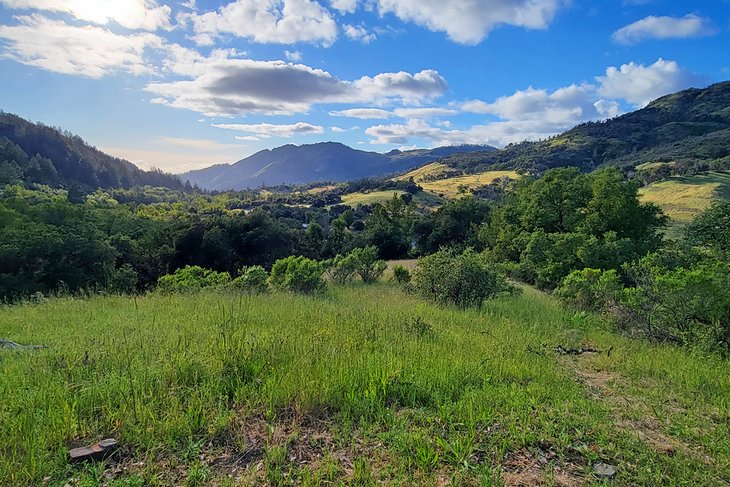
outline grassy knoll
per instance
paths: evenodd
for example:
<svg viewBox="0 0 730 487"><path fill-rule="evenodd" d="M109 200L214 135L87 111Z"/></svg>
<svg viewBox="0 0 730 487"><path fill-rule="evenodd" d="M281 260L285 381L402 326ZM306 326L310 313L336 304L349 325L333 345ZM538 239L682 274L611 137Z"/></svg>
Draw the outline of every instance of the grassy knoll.
<svg viewBox="0 0 730 487"><path fill-rule="evenodd" d="M303 297L278 294L249 297L211 292L193 296L95 297L88 299L54 299L44 303L0 308L0 336L22 343L48 344L48 350L0 353L0 484L95 485L372 485L600 485L591 468L600 461L617 466L615 485L723 485L730 476L730 379L727 362L677 349L628 340L603 329L599 320L567 312L550 297L532 290L488 302L480 312L441 308L406 294L392 284L329 289L322 297ZM106 464L70 467L65 460L66 449L109 436L117 437L123 448ZM567 347L590 344L612 353L574 358L558 356L552 349L559 343Z"/></svg>
<svg viewBox="0 0 730 487"><path fill-rule="evenodd" d="M461 187L465 187L469 190L489 184L496 179L505 176L513 179L517 179L521 176L514 171L488 171L460 176L452 177L436 180L424 180L428 177L436 176L453 169L441 163L430 163L398 177L395 179L407 181L411 178L424 189L425 192L433 194L443 198L453 198L457 196Z"/></svg>
<svg viewBox="0 0 730 487"><path fill-rule="evenodd" d="M643 201L654 203L661 207L672 220L673 225L669 232L676 234L685 225L706 209L718 198L730 198L730 173L724 172L710 172L688 177L673 177L667 180L656 182L641 189L640 194Z"/></svg>
<svg viewBox="0 0 730 487"><path fill-rule="evenodd" d="M459 193L460 188L465 187L469 190L489 184L493 181L498 178L507 176L513 179L518 179L519 175L513 171L486 171L486 172L471 174L439 180L431 181L425 181L417 183L426 191L446 198L455 198Z"/></svg>

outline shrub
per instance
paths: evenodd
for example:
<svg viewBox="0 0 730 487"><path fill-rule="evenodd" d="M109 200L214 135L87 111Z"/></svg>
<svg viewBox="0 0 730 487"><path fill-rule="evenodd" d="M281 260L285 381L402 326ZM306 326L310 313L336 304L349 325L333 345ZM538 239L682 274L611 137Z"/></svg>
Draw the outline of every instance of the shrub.
<svg viewBox="0 0 730 487"><path fill-rule="evenodd" d="M336 257L326 262L327 272L328 277L334 282L341 285L346 283L352 279L356 273L357 263L350 253L345 256L338 254Z"/></svg>
<svg viewBox="0 0 730 487"><path fill-rule="evenodd" d="M268 289L268 274L264 268L260 266L251 266L249 267L243 267L239 272L239 276L231 282L233 287L238 290L249 293L265 293Z"/></svg>
<svg viewBox="0 0 730 487"><path fill-rule="evenodd" d="M321 291L325 288L325 283L322 277L325 269L324 264L301 256L291 256L286 258L277 260L273 265L269 280L272 285L278 289L301 293L313 293Z"/></svg>
<svg viewBox="0 0 730 487"><path fill-rule="evenodd" d="M179 269L172 274L161 276L158 280L157 288L163 293L182 292L189 292L199 290L206 287L219 287L230 283L231 279L229 274L224 272L218 272L197 266L186 266L185 268Z"/></svg>
<svg viewBox="0 0 730 487"><path fill-rule="evenodd" d="M480 307L485 300L506 289L506 282L503 276L488 266L482 257L470 248L460 254L456 254L451 250L442 250L429 256L419 259L418 267L414 275L414 288L423 298L431 299L444 304L452 304L462 308L475 307Z"/></svg>
<svg viewBox="0 0 730 487"><path fill-rule="evenodd" d="M107 285L109 291L116 294L132 294L136 292L138 281L138 274L130 264L123 264L122 266L114 270L110 276Z"/></svg>
<svg viewBox="0 0 730 487"><path fill-rule="evenodd" d="M410 271L406 268L400 265L396 265L393 269L393 279L398 283L404 285L410 283L412 277Z"/></svg>
<svg viewBox="0 0 730 487"><path fill-rule="evenodd" d="M387 267L386 261L378 259L378 249L374 246L369 246L364 248L357 248L353 250L348 254L348 258L352 259L355 268L355 272L360 276L365 283L371 283L376 281L383 274Z"/></svg>
<svg viewBox="0 0 730 487"><path fill-rule="evenodd" d="M730 284L730 264L709 258L704 261L683 267L669 268L663 266L661 254L651 254L641 260L625 267L633 286L624 290L615 315L618 323L626 329L637 332L654 339L682 344L698 345L725 353L730 352L730 295L726 292Z"/></svg>
<svg viewBox="0 0 730 487"><path fill-rule="evenodd" d="M603 271L596 269L587 268L582 270L574 271L563 280L561 285L556 291L556 295L565 302L582 310L589 311L600 311L616 303L622 293L622 286L616 270Z"/></svg>

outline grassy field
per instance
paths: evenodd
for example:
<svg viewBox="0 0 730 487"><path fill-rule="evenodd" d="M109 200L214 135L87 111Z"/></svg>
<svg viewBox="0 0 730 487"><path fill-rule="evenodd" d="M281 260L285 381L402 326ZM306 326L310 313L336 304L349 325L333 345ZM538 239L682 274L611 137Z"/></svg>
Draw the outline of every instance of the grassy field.
<svg viewBox="0 0 730 487"><path fill-rule="evenodd" d="M436 176L450 170L450 168L440 163L430 163L398 177L396 179L405 181L411 178L424 189L424 191L438 196L442 198L455 198L459 193L460 187L465 187L469 190L486 185L498 178L505 176L517 180L520 176L514 171L489 171L461 176L452 177L433 181L423 179L427 176Z"/></svg>
<svg viewBox="0 0 730 487"><path fill-rule="evenodd" d="M397 190L387 190L383 191L374 191L366 193L351 193L342 196L342 204L348 205L354 207L358 205L371 205L375 203L383 203L391 199L394 194L401 196L407 193L405 191ZM420 206L429 207L438 206L443 203L443 199L424 191L421 191L413 196L413 201Z"/></svg>
<svg viewBox="0 0 730 487"><path fill-rule="evenodd" d="M330 289L321 297L303 297L278 294L250 297L211 292L193 296L95 297L87 299L56 298L42 303L0 308L0 336L19 342L48 345L46 350L0 353L0 485L374 485L602 485L592 468L601 461L617 467L610 485L726 485L730 475L730 376L727 362L677 349L628 340L605 330L598 319L565 311L552 298L532 290L488 302L480 312L436 307L385 284ZM120 450L103 464L73 466L66 462L67 449L112 436L120 442ZM552 351L557 346L592 345L610 353L565 358Z"/></svg>
<svg viewBox="0 0 730 487"><path fill-rule="evenodd" d="M661 207L672 220L672 226L669 233L679 234L682 228L719 198L730 199L730 173L724 172L712 172L689 177L673 177L667 180L653 183L641 189L640 193L642 201L654 203Z"/></svg>

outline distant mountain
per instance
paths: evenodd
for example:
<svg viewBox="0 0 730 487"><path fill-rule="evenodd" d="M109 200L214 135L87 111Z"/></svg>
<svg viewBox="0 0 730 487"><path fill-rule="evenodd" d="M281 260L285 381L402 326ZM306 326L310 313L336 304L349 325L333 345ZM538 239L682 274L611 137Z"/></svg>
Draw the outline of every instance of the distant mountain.
<svg viewBox="0 0 730 487"><path fill-rule="evenodd" d="M223 164L182 174L181 178L204 189L215 190L239 189L284 184L299 184L320 181L334 181L338 182L371 177L383 176L409 170L420 165L460 152L469 152L474 151L487 152L497 149L487 146L467 146L443 147L427 150L392 151L386 154L356 150L340 143L325 142L299 146L287 145L270 150L264 150L233 164Z"/></svg>
<svg viewBox="0 0 730 487"><path fill-rule="evenodd" d="M89 145L78 136L46 125L32 123L18 116L0 111L0 184L11 182L37 183L63 187L78 186L85 189L108 188L127 188L139 185L161 186L181 190L185 185L178 177L157 171L144 171L127 161L106 154Z"/></svg>
<svg viewBox="0 0 730 487"><path fill-rule="evenodd" d="M730 82L722 82L703 89L690 89L659 98L644 108L606 121L582 124L556 137L543 141L514 144L498 151L478 152L451 155L440 161L450 166L469 171L478 171L490 169L512 169L538 173L549 168L561 166L576 166L587 171L605 165L635 166L648 162L706 162L719 165L730 164Z"/></svg>

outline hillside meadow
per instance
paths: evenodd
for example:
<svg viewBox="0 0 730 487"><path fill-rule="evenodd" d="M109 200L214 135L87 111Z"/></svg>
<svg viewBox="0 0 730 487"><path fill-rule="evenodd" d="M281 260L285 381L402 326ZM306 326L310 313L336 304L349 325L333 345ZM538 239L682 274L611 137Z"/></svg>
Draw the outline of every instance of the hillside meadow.
<svg viewBox="0 0 730 487"><path fill-rule="evenodd" d="M725 360L673 347L654 345L616 335L597 317L566 310L551 297L525 286L521 294L489 300L479 311L440 307L414 297L392 283L330 287L324 295L311 297L279 293L254 296L212 291L189 295L149 294L135 298L122 297L58 298L0 308L0 336L22 343L47 345L45 350L0 352L0 484L5 485L557 485L726 485L730 475L730 378ZM104 464L71 465L66 461L67 449L108 437L115 437L122 447ZM602 353L564 356L555 352L556 347L597 347ZM593 469L601 462L616 467L613 479L597 478Z"/></svg>
<svg viewBox="0 0 730 487"><path fill-rule="evenodd" d="M652 183L640 189L641 201L657 204L671 220L670 235L680 234L682 228L690 222L719 199L730 199L730 172L709 172L688 177L675 176L665 180Z"/></svg>

